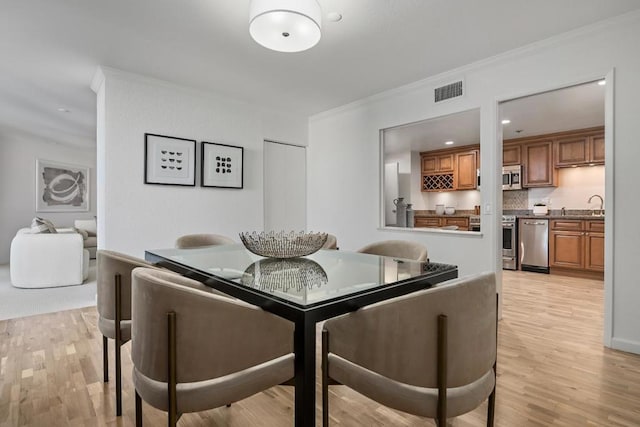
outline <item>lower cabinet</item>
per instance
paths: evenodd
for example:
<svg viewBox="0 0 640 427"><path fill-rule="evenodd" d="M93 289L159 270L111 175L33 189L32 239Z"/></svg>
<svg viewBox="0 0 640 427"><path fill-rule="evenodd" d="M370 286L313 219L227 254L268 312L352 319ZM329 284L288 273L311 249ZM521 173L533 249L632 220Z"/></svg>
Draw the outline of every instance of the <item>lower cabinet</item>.
<svg viewBox="0 0 640 427"><path fill-rule="evenodd" d="M549 240L549 255L550 267L557 267L594 272L604 272L604 220L562 220L551 220Z"/></svg>
<svg viewBox="0 0 640 427"><path fill-rule="evenodd" d="M414 222L414 227L419 228L439 228L447 226L458 226L458 230L464 231L468 231L469 227L469 217L457 217L435 216L421 216L419 217L415 217Z"/></svg>

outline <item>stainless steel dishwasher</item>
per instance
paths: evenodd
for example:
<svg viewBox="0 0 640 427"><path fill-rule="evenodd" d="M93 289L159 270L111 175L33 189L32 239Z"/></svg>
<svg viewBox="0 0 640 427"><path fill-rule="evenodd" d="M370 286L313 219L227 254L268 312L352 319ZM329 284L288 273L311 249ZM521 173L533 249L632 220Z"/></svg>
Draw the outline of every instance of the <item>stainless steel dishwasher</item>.
<svg viewBox="0 0 640 427"><path fill-rule="evenodd" d="M548 219L539 219L519 218L519 232L520 260L521 270L545 273L549 273L548 245L549 239L549 224Z"/></svg>

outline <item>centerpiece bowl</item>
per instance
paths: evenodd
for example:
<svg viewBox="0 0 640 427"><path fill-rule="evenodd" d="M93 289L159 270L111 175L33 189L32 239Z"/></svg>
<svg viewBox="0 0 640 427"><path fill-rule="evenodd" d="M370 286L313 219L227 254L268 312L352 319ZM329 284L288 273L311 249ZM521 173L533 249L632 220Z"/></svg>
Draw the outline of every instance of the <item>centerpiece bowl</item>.
<svg viewBox="0 0 640 427"><path fill-rule="evenodd" d="M246 248L253 253L264 257L277 258L281 259L305 256L313 253L317 251L323 246L327 239L327 233L302 232L288 231L290 232L280 231L256 232L239 232L239 237Z"/></svg>

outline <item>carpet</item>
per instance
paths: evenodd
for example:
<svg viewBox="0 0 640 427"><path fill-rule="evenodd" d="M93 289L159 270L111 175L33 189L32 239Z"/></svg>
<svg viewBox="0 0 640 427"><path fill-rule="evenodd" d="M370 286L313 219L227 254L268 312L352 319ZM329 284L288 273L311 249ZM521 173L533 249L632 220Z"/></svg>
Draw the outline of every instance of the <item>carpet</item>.
<svg viewBox="0 0 640 427"><path fill-rule="evenodd" d="M9 265L0 265L0 320L10 319L79 308L96 305L96 260L91 260L89 266L89 277L82 285L52 288L32 289L26 289L16 288L11 285Z"/></svg>

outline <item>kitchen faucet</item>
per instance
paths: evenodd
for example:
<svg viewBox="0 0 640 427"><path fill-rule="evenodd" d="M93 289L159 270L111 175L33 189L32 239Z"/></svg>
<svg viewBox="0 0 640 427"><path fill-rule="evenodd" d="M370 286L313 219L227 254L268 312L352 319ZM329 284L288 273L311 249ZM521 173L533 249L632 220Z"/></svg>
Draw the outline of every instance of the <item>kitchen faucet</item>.
<svg viewBox="0 0 640 427"><path fill-rule="evenodd" d="M596 194L594 195L593 195L588 199L588 203L592 203L591 202L594 197L596 197L600 199L600 206L599 210L595 211L594 210L594 215L603 215L604 213L603 206L604 202L602 197L600 195Z"/></svg>

